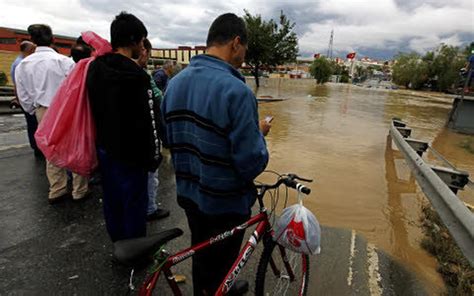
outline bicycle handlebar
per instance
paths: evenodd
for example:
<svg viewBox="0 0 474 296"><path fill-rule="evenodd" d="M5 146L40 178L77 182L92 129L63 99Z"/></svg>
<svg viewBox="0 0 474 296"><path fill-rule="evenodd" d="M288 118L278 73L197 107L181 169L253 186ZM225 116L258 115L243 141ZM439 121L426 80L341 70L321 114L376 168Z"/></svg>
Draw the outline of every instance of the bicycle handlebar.
<svg viewBox="0 0 474 296"><path fill-rule="evenodd" d="M264 194L266 190L270 189L274 189L278 187L282 184L283 184L294 189L295 189L300 192L307 195L311 193L311 189L302 184L294 180L299 180L307 182L311 182L313 181L309 179L305 179L300 177L295 174L287 174L287 175L279 179L275 184L271 185L267 184L255 185L257 189L260 189L262 195Z"/></svg>

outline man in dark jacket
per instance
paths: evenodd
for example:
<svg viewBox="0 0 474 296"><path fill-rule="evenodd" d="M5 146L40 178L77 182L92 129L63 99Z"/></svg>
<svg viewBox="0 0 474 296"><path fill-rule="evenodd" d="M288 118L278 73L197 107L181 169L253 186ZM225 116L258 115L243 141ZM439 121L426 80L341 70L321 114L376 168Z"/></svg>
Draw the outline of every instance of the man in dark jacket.
<svg viewBox="0 0 474 296"><path fill-rule="evenodd" d="M257 103L256 98L237 69L243 63L247 45L247 31L243 20L233 14L225 14L218 17L211 25L207 39L207 54L193 57L189 65L170 81L162 105L162 111L165 124L165 133L164 142L171 150L176 176L178 202L185 210L191 232L191 241L193 245L199 243L245 222L250 216L256 197L253 181L265 168L269 157L264 136L270 130L270 123L258 120ZM214 244L209 248L193 256L193 277L194 295L214 295L238 255L244 234L242 233L218 244ZM245 289L235 288L233 292L241 292ZM246 287L242 282L233 286Z"/></svg>
<svg viewBox="0 0 474 296"><path fill-rule="evenodd" d="M107 229L112 241L146 236L147 187L148 172L156 170L160 159L158 134L155 121L159 108L153 97L148 74L133 60L139 57L143 48L143 41L147 35L147 30L141 21L133 15L123 12L117 16L111 25L111 44L114 52L97 58L90 66L87 79L87 85L93 114L97 129L97 144L99 164L102 176L104 213Z"/></svg>
<svg viewBox="0 0 474 296"><path fill-rule="evenodd" d="M163 64L162 68L158 69L153 75L153 78L158 88L163 92L165 92L168 82L173 71L173 62L171 61L167 61Z"/></svg>

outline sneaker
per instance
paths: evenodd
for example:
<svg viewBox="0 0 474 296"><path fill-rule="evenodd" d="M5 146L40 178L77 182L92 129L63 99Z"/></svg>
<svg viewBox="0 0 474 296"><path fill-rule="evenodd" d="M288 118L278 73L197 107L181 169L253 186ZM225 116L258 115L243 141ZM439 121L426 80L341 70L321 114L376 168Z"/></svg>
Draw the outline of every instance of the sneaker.
<svg viewBox="0 0 474 296"><path fill-rule="evenodd" d="M71 194L67 193L65 194L64 194L55 198L48 198L48 201L50 205L55 204L65 201L65 200L70 198L71 196Z"/></svg>
<svg viewBox="0 0 474 296"><path fill-rule="evenodd" d="M158 209L152 213L148 215L147 216L147 221L149 221L158 220L169 216L170 215L170 211L162 209Z"/></svg>
<svg viewBox="0 0 474 296"><path fill-rule="evenodd" d="M86 200L87 199L91 197L93 195L89 192L86 193L80 196L73 196L73 201L77 201L77 202Z"/></svg>

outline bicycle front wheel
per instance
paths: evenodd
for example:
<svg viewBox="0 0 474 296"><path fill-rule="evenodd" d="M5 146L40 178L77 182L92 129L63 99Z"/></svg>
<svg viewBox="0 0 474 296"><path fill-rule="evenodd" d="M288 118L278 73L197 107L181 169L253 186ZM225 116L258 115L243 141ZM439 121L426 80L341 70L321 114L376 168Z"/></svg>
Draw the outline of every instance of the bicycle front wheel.
<svg viewBox="0 0 474 296"><path fill-rule="evenodd" d="M308 287L309 269L309 256L304 254L294 252L277 244L271 238L266 242L258 267L256 282L255 293L257 296L280 295L286 295L290 296L297 295L302 296L306 295Z"/></svg>

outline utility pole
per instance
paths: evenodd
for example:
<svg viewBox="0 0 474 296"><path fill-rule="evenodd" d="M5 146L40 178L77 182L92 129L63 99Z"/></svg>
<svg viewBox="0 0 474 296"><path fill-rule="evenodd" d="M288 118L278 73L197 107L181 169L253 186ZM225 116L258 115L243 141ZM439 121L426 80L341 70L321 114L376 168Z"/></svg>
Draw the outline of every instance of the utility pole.
<svg viewBox="0 0 474 296"><path fill-rule="evenodd" d="M332 28L331 32L328 48L327 55L328 59L332 60L333 50L333 41L334 35L334 31Z"/></svg>

